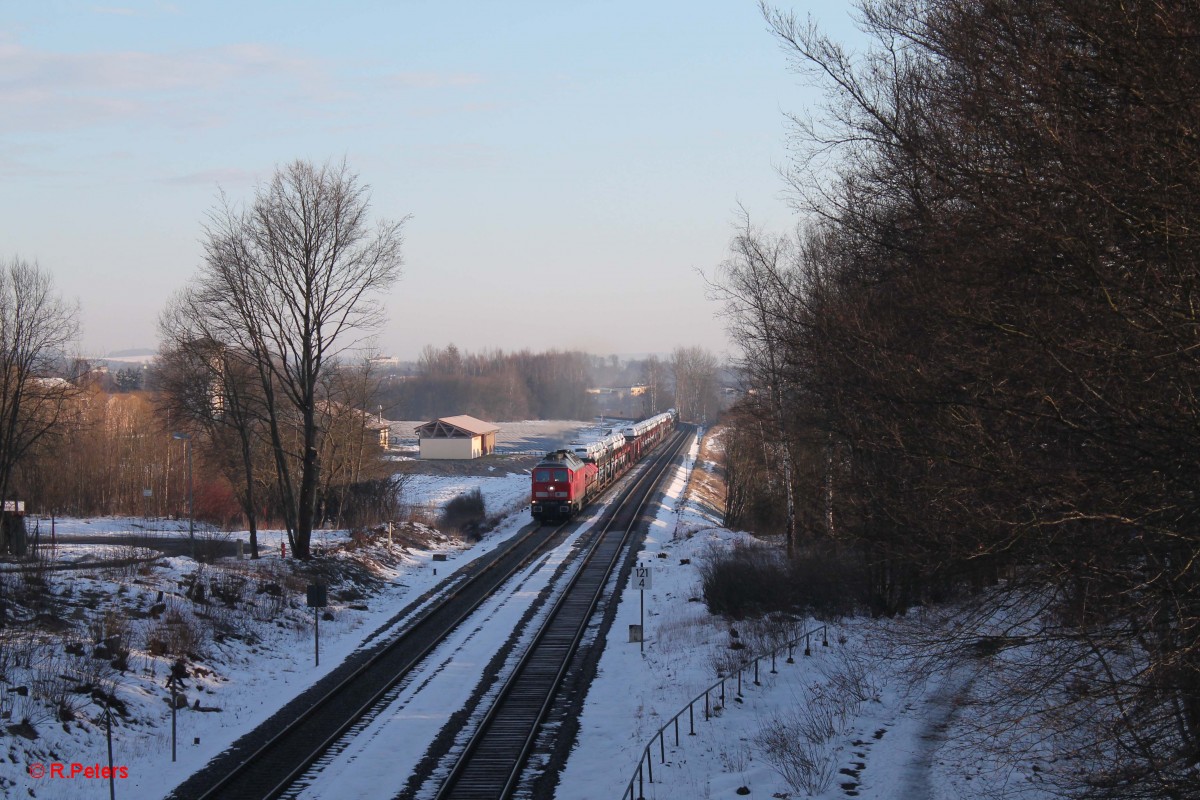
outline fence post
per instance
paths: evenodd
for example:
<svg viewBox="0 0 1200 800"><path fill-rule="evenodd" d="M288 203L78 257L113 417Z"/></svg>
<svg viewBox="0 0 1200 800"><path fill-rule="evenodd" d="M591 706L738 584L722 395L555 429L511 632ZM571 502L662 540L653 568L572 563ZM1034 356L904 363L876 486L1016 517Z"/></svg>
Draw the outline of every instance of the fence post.
<svg viewBox="0 0 1200 800"><path fill-rule="evenodd" d="M652 737L646 744L635 775L631 777L626 793L622 795L622 800L646 800L644 793L644 782L654 783L652 757L649 753L654 741ZM704 691L704 707L705 721L711 721L714 712L711 696L712 690L719 688L719 698L723 706L726 701L726 682L730 676L722 675L718 681ZM688 703L689 725L689 736L695 736L695 704L699 700L698 695ZM665 742L666 724L657 731L660 748L660 764L665 765ZM794 654L798 646L799 636L786 644L788 651L786 663L795 664ZM747 662L737 669L737 699L742 698L742 687L743 671L750 667ZM771 674L777 674L777 659L784 646L780 645L771 651ZM804 655L811 656L811 638L816 630L807 630L802 634L805 640ZM675 746L680 747L680 712L671 719L675 727ZM754 657L754 684L760 687L760 662L764 656ZM821 625L819 631L822 636L822 645L829 647L827 625ZM634 779L638 783L638 796L634 797Z"/></svg>

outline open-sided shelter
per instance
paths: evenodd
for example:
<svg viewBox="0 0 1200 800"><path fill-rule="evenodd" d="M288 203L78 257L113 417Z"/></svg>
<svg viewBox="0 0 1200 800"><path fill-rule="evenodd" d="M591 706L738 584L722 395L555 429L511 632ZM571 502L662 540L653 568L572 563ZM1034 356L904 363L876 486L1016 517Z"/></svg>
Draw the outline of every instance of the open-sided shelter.
<svg viewBox="0 0 1200 800"><path fill-rule="evenodd" d="M495 436L499 428L492 424L467 415L440 418L416 427L419 443L420 459L471 459L492 453L495 449Z"/></svg>

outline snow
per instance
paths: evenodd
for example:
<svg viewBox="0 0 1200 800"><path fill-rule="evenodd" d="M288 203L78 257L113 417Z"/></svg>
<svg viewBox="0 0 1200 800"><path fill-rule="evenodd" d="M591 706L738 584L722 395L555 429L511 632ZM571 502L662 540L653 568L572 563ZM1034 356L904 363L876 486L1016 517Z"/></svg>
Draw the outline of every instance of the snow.
<svg viewBox="0 0 1200 800"><path fill-rule="evenodd" d="M478 488L484 498L487 515L516 513L528 506L530 478L525 472L492 477L484 476L456 476L412 475L406 478L401 494L402 502L412 507L437 508L457 496Z"/></svg>
<svg viewBox="0 0 1200 800"><path fill-rule="evenodd" d="M893 632L886 623L857 619L829 624L829 648L812 638L812 656L796 650L795 663L760 661L759 686L744 672L740 702L731 676L723 705L711 694L712 719L705 720L702 701L694 707L696 736L689 736L688 703L741 660L821 622L801 619L782 629L711 618L700 598L699 568L709 548L729 546L748 535L720 528L711 511L689 494L688 476L713 472L695 445L670 483L638 560L653 569L653 588L645 593L646 646L627 641L628 627L639 622L639 594L621 586L616 616L579 721L579 739L558 781L557 798L620 798L649 744L655 782L641 785L650 800L728 796L747 786L752 797L889 798L940 800L982 794L991 776L980 772L970 753L954 747L968 677L949 673L915 685L879 645ZM526 524L527 474L490 476L412 476L405 488L405 503L434 506L478 486L491 512L511 514L491 533L471 547L451 542L401 553L382 571L386 586L366 600L366 612L337 605L332 622L321 622L321 667L313 667L311 616L305 608L286 611L256 629L259 640L208 641L203 673L187 678L187 701L220 711L179 710L179 762L171 764L170 715L163 686L167 662L140 651L130 657L131 669L117 680L117 696L129 706L129 719L115 718L113 763L129 770L116 784L119 798L158 799L387 626L398 628L395 611ZM359 726L366 734L324 762L326 770L312 775L301 797L392 797L451 714L459 708L528 605L573 544L569 541L526 569L510 590L492 599L392 694L388 705ZM66 724L39 716L36 742L10 734L0 775L6 795L54 800L98 796L107 780L31 778L30 765L55 761L92 765L107 763L102 709L83 694L77 719ZM58 590L102 598L101 609L118 602L144 607L186 582L197 566L187 558L163 558L144 575L133 569L102 568L47 574ZM813 709L825 713L830 732L810 747L814 769L788 783L788 759L771 756L772 733L800 741L797 731L814 722ZM151 530L186 536L187 521L124 519L56 520L56 533L114 536ZM282 531L259 532L270 555L257 564L286 573L277 552ZM9 685L0 698L15 723L30 706ZM682 710L679 746L672 726L665 737L666 764L660 763L657 730ZM1015 775L1022 798L1043 797L1027 775ZM346 532L318 532L313 543L332 545L347 540ZM57 560L87 556L87 547L59 545ZM731 650L733 626L746 649ZM3 581L25 580L22 575L2 573ZM438 551L449 561L432 562Z"/></svg>
<svg viewBox="0 0 1200 800"><path fill-rule="evenodd" d="M773 674L769 655L759 663L760 686L753 685L753 667L743 674L741 702L735 698L737 683L730 665L751 653L767 653L789 634L711 618L698 598L701 594L699 566L710 547L726 548L748 535L721 529L709 510L685 495L687 475L711 470L713 465L695 462L699 446L692 446L688 466L666 490L667 502L652 525L638 562L653 569L652 589L645 592L644 652L624 634L641 619L638 592L623 590L615 621L580 718L579 741L559 778L556 799L585 800L622 797L648 745L655 782L633 782L634 795L656 800L731 797L743 786L755 797L868 798L918 800L950 800L984 793L987 778L971 763L976 754L953 747L954 725L964 678L940 674L914 686L902 662L891 662L881 642L895 634L890 623L862 619L844 620L828 625L829 647L813 636L810 656L805 658L803 645L796 649L793 664L786 664L786 649L777 659ZM781 731L794 746L812 719L804 709L834 708L833 733L811 751L819 765L807 786L790 785L769 755L764 743L772 731ZM705 721L703 692L718 679L718 666L726 667L726 703L720 704L718 691L711 694L712 719ZM1022 783L1023 798L1049 798L1030 783ZM825 624L816 620L798 620L792 634ZM688 704L699 696L693 708L696 736L689 736ZM747 649L730 650L732 626ZM671 718L680 713L680 743L677 747ZM657 733L666 724L664 765ZM860 702L847 695L847 686L867 697Z"/></svg>
<svg viewBox="0 0 1200 800"><path fill-rule="evenodd" d="M376 715L345 751L323 764L320 771L302 780L310 784L296 796L302 798L346 797L385 800L396 796L438 732L450 722L450 716L467 702L490 661L517 627L530 601L546 587L554 570L567 559L583 529L538 560L509 582L509 587L487 600L473 616L428 657L419 674L412 675L391 695L388 706ZM531 639L537 629L537 623L526 627L522 639ZM504 669L510 671L520 653L513 652ZM386 765L386 777L377 768L363 769L363 765Z"/></svg>
<svg viewBox="0 0 1200 800"><path fill-rule="evenodd" d="M579 431L594 427L597 423L577 420L526 420L495 423L499 430L496 435L496 453L502 455L526 453L539 454L564 447L579 436ZM389 423L394 448L401 452L415 454L419 448L415 429L430 420L414 421L394 421Z"/></svg>
<svg viewBox="0 0 1200 800"><path fill-rule="evenodd" d="M398 608L437 584L451 572L491 549L498 538L513 534L525 520L515 518L495 533L469 548L452 545L409 553L384 590L369 600L367 613L337 608L334 620L321 622L321 667L314 667L311 616L306 610L279 618L278 624L258 627L259 642L251 645L233 639L209 643L204 673L187 679L185 691L189 704L198 699L202 707L222 709L214 712L178 711L178 762L170 763L170 712L163 686L167 663L140 652L130 657L132 669L118 680L117 696L129 705L133 725L114 716L114 765L127 767L128 777L117 781L120 798L159 798L243 734L253 729L298 693L329 672L374 631L389 621ZM40 798L94 797L94 781L30 777L29 768L35 764L63 763L106 764L107 758L102 709L97 703L84 703L78 721L64 725L38 718L36 742L10 737L10 762L0 765L0 776L22 796L30 788ZM74 573L67 578L74 593L93 592L99 597L123 596L127 600L155 602L158 587L181 586L197 566L188 558L169 558L156 561L152 586L142 587L126 575ZM133 519L62 520L58 532L90 532L112 537L141 530ZM283 560L274 554L257 563L260 567L278 563L282 574ZM76 553L87 548L59 546L60 553ZM431 562L434 552L446 553L447 562ZM92 548L99 558L107 548ZM279 532L265 532L268 542Z"/></svg>

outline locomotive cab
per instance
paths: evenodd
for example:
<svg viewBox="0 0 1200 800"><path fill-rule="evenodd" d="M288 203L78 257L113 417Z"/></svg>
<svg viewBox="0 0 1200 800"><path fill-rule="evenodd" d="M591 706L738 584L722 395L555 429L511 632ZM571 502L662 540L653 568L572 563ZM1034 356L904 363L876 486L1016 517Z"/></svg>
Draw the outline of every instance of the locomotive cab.
<svg viewBox="0 0 1200 800"><path fill-rule="evenodd" d="M568 450L559 450L547 454L533 470L531 512L534 519L542 520L570 518L583 507L595 479L597 470L594 464L585 463L574 453Z"/></svg>

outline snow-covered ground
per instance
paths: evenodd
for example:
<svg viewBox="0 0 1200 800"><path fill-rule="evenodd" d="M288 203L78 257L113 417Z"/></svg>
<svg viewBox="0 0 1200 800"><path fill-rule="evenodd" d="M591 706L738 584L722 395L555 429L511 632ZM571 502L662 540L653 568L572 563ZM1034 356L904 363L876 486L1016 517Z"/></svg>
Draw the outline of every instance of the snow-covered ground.
<svg viewBox="0 0 1200 800"><path fill-rule="evenodd" d="M145 575L128 568L45 574L64 606L74 599L93 598L100 614L121 607L131 615L133 649L128 672L95 677L98 684L116 677L115 695L126 707L126 714L113 714L113 765L125 768L116 781L119 798L159 798L243 734L254 728L297 694L331 670L402 607L529 521L517 514L472 547L451 540L425 550L393 550L395 564L387 569L376 562L373 569L384 570L385 587L370 598L331 602L332 619L320 622L320 666L315 668L312 612L302 608L284 608L282 603L263 610L264 624L247 625L246 635L196 643L202 652L183 688L189 707L178 711L178 761L171 763L171 718L165 681L171 660L151 655L140 643L147 641L145 630L161 624L148 614L165 588L168 608L188 614L184 602L170 593L189 582L197 566L188 558L161 559ZM83 777L56 778L48 772L58 762L69 776L71 765L107 765L103 707L87 692L67 698L76 711L74 720L63 722L19 692L29 674L10 659L4 672L9 682L0 687L0 713L16 723L29 716L35 739L12 730L6 740L8 759L0 764L0 794L6 797L89 798L107 792L107 780ZM58 532L93 532L116 536L139 528L132 520L63 520ZM57 657L78 674L77 661L94 661L98 672L105 661L91 658L94 643L88 641L80 656L63 656L58 645L33 652L41 667L53 669ZM255 565L259 585L274 572L280 585L286 584L286 563L274 551ZM112 558L111 548L92 547L96 558ZM447 562L432 562L434 553L446 554ZM329 542L347 534L329 532ZM269 542L276 532L265 532Z"/></svg>
<svg viewBox="0 0 1200 800"><path fill-rule="evenodd" d="M412 475L407 477L401 493L403 503L414 508L437 509L456 496L479 489L484 499L487 515L492 515L517 513L529 506L530 476L524 472L493 476L466 476Z"/></svg>
<svg viewBox="0 0 1200 800"><path fill-rule="evenodd" d="M146 631L163 623L152 611L163 590L170 613L192 614L191 604L178 596L197 570L188 558L161 559L151 567L106 567L38 576L55 588L59 613L80 618L94 629L107 611L121 609L135 629L128 671L116 675L116 697L126 705L126 714L113 714L113 764L126 770L115 786L118 798L158 798L329 670L423 591L524 525L528 476L413 477L404 502L436 505L478 485L491 512L515 512L473 547L445 540L420 549L369 545L382 586L363 599L334 599L333 619L321 622L321 667L313 667L311 612L303 608L302 586L298 607L269 606L270 595L258 594L261 621L234 634L197 643L204 658L194 660L184 690L190 707L179 710L178 762L171 763L170 711L164 686L169 660L146 651ZM679 747L668 730L664 765L653 743L654 781L641 784L647 799L731 796L744 787L755 797L900 798L940 800L981 794L989 776L974 774L970 756L949 746L954 741L961 679L941 675L916 686L879 652L887 625L863 619L830 624L828 649L813 639L811 656L761 664L759 686L744 676L740 699L731 678L724 705L712 698L713 718L705 722L702 704L695 707L696 736L689 736L685 712ZM645 651L627 640L628 626L639 622L639 595L622 587L617 615L581 718L579 740L557 785L559 798L619 798L657 729L740 660L816 623L806 619L772 629L740 622L736 650L730 622L711 617L700 600L699 566L710 548L723 548L746 536L725 530L687 486L688 477L713 474L695 447L666 490L666 502L652 525L640 559L653 569L653 588L645 593ZM63 696L74 718L63 721L18 690L29 678L17 655L1 653L0 714L5 714L7 759L0 761L0 793L7 797L76 798L104 796L106 779L35 777L42 764L99 766L107 763L102 706L87 692ZM398 696L390 715L410 719L409 737L400 748L389 733L356 745L358 761L376 772L388 766L405 770L422 753L429 737L460 700L450 690ZM487 657L511 632L512 607L498 600L487 625L476 626L434 656L420 682L437 677L464 691L478 682ZM145 520L56 520L56 534L98 532L107 535L145 531ZM282 532L262 532L269 551L251 585L288 581L287 565L276 553ZM46 666L74 669L91 662L92 639L78 657L50 645L29 651ZM318 795L343 798L370 796L364 781L336 780L331 774L313 786ZM778 744L803 741L815 726L825 729L805 752L807 767ZM26 574L2 573L6 598L30 579ZM1027 776L1017 775L1013 786L1026 798L1039 797ZM347 542L346 532L323 532L328 547ZM187 521L151 523L177 535ZM72 546L60 558L78 558L82 552ZM449 562L432 562L434 552L446 553Z"/></svg>
<svg viewBox="0 0 1200 800"><path fill-rule="evenodd" d="M494 423L500 429L496 435L496 453L503 455L522 453L538 454L563 447L571 441L577 438L580 431L591 427L596 423L574 420L529 420ZM390 423L393 450L414 456L419 449L415 428L430 420L414 421L395 421Z"/></svg>
<svg viewBox="0 0 1200 800"><path fill-rule="evenodd" d="M814 636L808 658L798 646L789 665L786 650L776 659L774 673L769 655L760 661L759 685L754 685L752 666L743 673L741 698L736 698L736 667L823 622L801 619L785 624L732 623L709 615L702 602L699 567L710 549L724 549L749 536L718 527L720 521L686 485L687 477L712 472L712 465L702 461L677 475L650 530L638 563L652 568L652 589L645 592L645 650L626 636L630 625L640 624L642 597L626 587L580 721L579 741L560 777L555 797L565 800L619 799L634 776L646 746L650 745L654 783L645 769L632 794L655 800L689 800L749 793L750 797L876 798L880 800L953 800L996 792L1002 797L1046 798L1031 772L984 773L974 754L955 747L955 726L964 680L956 675L936 675L914 683L902 662L890 660L887 643L903 633L892 623L859 618L829 623L827 648ZM725 704L714 691L709 699L715 714L705 722L703 699L694 706L695 736L689 736L688 705L723 675L727 676ZM679 747L671 724L661 748L655 734L681 710ZM688 461L696 460L700 448L692 447Z"/></svg>

